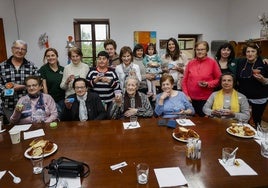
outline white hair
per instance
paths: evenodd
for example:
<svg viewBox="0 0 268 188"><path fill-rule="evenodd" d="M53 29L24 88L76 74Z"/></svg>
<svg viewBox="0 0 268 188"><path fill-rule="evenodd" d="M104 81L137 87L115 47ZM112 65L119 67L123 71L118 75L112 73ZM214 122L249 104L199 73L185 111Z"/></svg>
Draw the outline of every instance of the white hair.
<svg viewBox="0 0 268 188"><path fill-rule="evenodd" d="M25 41L21 40L16 40L14 41L12 46L14 47L16 44L20 44L25 46L27 50L27 43Z"/></svg>

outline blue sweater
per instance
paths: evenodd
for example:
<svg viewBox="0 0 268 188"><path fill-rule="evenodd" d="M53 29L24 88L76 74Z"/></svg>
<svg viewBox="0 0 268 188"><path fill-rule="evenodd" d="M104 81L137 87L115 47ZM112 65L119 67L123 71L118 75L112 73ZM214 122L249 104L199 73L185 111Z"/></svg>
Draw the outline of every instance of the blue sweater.
<svg viewBox="0 0 268 188"><path fill-rule="evenodd" d="M162 93L158 94L157 96L155 109L155 113L159 116L163 116L163 118L174 118L178 117L178 113L182 110L186 110L188 109L192 110L192 114L195 114L194 109L192 105L188 100L186 96L183 92L178 91L178 95L177 95L173 97L169 97L165 99L163 105L159 105L159 100Z"/></svg>

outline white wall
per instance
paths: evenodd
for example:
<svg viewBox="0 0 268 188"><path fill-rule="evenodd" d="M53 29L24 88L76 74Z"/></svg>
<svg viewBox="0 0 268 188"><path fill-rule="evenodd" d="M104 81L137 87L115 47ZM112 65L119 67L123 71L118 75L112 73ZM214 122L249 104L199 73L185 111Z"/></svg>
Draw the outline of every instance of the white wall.
<svg viewBox="0 0 268 188"><path fill-rule="evenodd" d="M259 38L260 36L261 25L258 20L258 15L262 15L262 13L266 13L267 17L268 15L268 1L266 0L233 0L231 3L230 8L228 12L229 16L228 21L229 19L228 27L229 33L228 37L230 40L234 39L237 41L241 41L251 39Z"/></svg>
<svg viewBox="0 0 268 188"><path fill-rule="evenodd" d="M111 37L118 42L118 52L122 46L127 45L133 47L133 31L157 31L157 40L172 37L177 37L178 33L185 34L203 34L203 39L208 41L215 40L244 40L251 37L255 38L259 37L260 26L257 20L258 14L265 12L265 8L268 4L265 0L256 0L252 2L248 0L143 0L100 0L96 1L92 0L24 0L14 0L16 5L19 29L20 31L20 38L29 43L27 58L35 62L38 66L42 65L43 54L45 49L40 49L38 45L38 37L45 32L48 34L50 46L58 49L60 57L60 61L63 66L66 62L66 42L69 35L73 35L73 18L106 18L110 19L111 31ZM18 38L16 31L16 23L13 8L12 0L0 0L0 16L4 21L5 32L8 55L10 57L10 47L12 42Z"/></svg>

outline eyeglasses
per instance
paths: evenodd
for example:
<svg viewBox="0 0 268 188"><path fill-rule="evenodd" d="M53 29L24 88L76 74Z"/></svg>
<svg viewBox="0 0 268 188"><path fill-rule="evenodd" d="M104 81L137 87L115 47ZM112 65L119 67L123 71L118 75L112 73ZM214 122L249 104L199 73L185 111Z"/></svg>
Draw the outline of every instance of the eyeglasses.
<svg viewBox="0 0 268 188"><path fill-rule="evenodd" d="M26 52L27 50L28 49L17 47L11 47L17 51L19 51Z"/></svg>
<svg viewBox="0 0 268 188"><path fill-rule="evenodd" d="M206 49L194 49L197 51L206 51Z"/></svg>
<svg viewBox="0 0 268 188"><path fill-rule="evenodd" d="M75 90L84 89L87 87L85 86L79 86L81 87L77 86L76 85Z"/></svg>
<svg viewBox="0 0 268 188"><path fill-rule="evenodd" d="M39 86L40 85L36 84L32 84L34 85L26 85L26 88L32 88L30 87L35 88Z"/></svg>

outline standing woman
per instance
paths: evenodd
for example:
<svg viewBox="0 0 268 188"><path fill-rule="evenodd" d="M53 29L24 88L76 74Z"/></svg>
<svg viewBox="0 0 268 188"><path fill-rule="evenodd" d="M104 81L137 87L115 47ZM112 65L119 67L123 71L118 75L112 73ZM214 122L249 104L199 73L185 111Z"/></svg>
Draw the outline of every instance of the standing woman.
<svg viewBox="0 0 268 188"><path fill-rule="evenodd" d="M248 99L252 109L252 116L255 126L259 125L261 122L262 116L268 101L268 65L263 63L262 59L260 56L260 49L258 45L254 43L248 43L243 50L243 54L247 58L239 59L237 67L238 91L244 94Z"/></svg>
<svg viewBox="0 0 268 188"><path fill-rule="evenodd" d="M230 72L231 73L234 75L236 74L236 68L237 64L235 60L235 53L233 47L230 43L225 43L221 45L217 51L215 57L218 64L222 73Z"/></svg>
<svg viewBox="0 0 268 188"><path fill-rule="evenodd" d="M125 90L125 81L128 76L137 76L138 80L141 81L141 74L139 66L133 63L133 54L131 48L127 46L125 46L121 48L119 56L120 58L121 64L117 65L115 71L117 73L120 83L120 87L124 92Z"/></svg>
<svg viewBox="0 0 268 188"><path fill-rule="evenodd" d="M64 106L65 91L60 88L61 79L62 81L64 67L60 66L58 59L58 53L56 49L52 48L49 48L45 51L43 60L45 64L40 68L40 72L43 84L43 92L46 94L50 94L54 100L55 100L59 118L60 120L62 110Z"/></svg>
<svg viewBox="0 0 268 188"><path fill-rule="evenodd" d="M175 86L178 90L181 90L181 84L184 72L185 66L187 65L188 61L188 60L187 56L180 51L179 46L176 39L174 38L169 38L167 42L166 51L166 55L165 53L162 57L163 71L168 73L173 77Z"/></svg>
<svg viewBox="0 0 268 188"><path fill-rule="evenodd" d="M133 53L133 64L135 64L139 66L141 74L141 79L142 79L140 83L139 90L140 91L144 93L147 93L147 89L146 78L148 75L146 75L146 69L143 63L143 59L145 55L143 47L141 44L137 44L134 46Z"/></svg>
<svg viewBox="0 0 268 188"><path fill-rule="evenodd" d="M61 82L60 87L65 90L65 97L75 93L75 92L72 86L73 82L75 78L86 78L89 69L88 65L84 63L81 61L83 56L81 49L76 47L72 47L74 48L70 48L68 52L68 56L71 60L71 63L65 66L63 74L63 77Z"/></svg>
<svg viewBox="0 0 268 188"><path fill-rule="evenodd" d="M119 56L116 52L117 46L116 42L112 39L107 39L104 43L104 47L106 51L109 55L109 65L110 67L115 69L116 66L120 64L120 60Z"/></svg>
<svg viewBox="0 0 268 188"><path fill-rule="evenodd" d="M220 68L215 60L207 56L209 50L209 46L206 41L202 41L195 44L195 53L196 57L189 62L184 73L184 76L182 84L183 88L183 91L186 95L190 101L191 101L196 113L201 117L205 116L202 109L207 100L214 90L218 85L221 74Z"/></svg>

